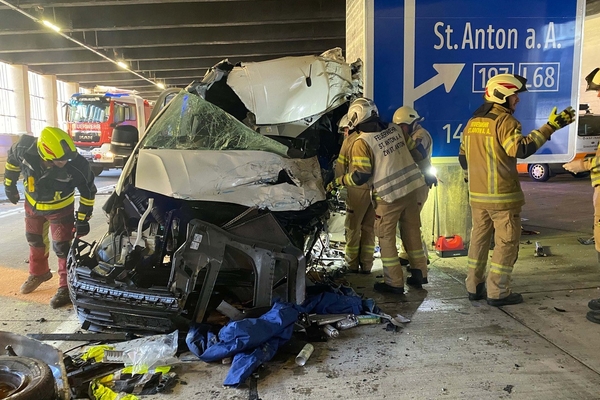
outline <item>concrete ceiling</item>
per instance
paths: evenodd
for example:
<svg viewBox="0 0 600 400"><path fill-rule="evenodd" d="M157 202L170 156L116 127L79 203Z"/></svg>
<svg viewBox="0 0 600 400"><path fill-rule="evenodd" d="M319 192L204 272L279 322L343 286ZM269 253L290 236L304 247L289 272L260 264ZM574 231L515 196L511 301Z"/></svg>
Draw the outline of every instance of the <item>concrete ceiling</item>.
<svg viewBox="0 0 600 400"><path fill-rule="evenodd" d="M48 20L62 28L62 32L114 59L123 60L134 70L151 79L163 82L167 86L184 87L193 80L203 77L207 69L225 58L234 63L240 61L258 61L291 55L317 54L334 47L345 47L345 0L102 0L17 0L5 0L37 18ZM44 74L54 74L61 80L80 83L84 87L103 85L136 90L149 99L156 97L161 90L154 85L52 31L0 2L0 61L28 65L30 70Z"/></svg>
<svg viewBox="0 0 600 400"><path fill-rule="evenodd" d="M208 68L225 58L232 62L245 61L257 61L291 55L317 54L334 47L345 47L345 0L2 0L37 18L49 20L62 28L64 34L115 60L124 60L131 68L149 79L162 82L167 86L184 87L194 79L201 78ZM78 82L85 87L104 85L136 90L149 99L155 98L162 90L151 83L61 36L6 5L0 2L0 61L28 65L31 70L39 73L56 75L59 80ZM600 13L600 0L587 0L586 15Z"/></svg>

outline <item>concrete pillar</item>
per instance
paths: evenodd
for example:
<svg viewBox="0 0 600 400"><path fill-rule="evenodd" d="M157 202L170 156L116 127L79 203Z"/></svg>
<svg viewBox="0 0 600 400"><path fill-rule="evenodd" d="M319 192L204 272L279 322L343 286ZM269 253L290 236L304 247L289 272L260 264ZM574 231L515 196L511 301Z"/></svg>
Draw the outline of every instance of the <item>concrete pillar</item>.
<svg viewBox="0 0 600 400"><path fill-rule="evenodd" d="M439 182L437 187L433 187L429 192L429 196L421 213L421 220L423 237L429 248L433 248L433 244L439 236L449 237L456 235L460 235L465 243L469 243L471 226L471 212L468 200L468 186L464 179L462 168L457 164L444 164L436 163L434 158L434 164ZM437 195L437 206L435 201Z"/></svg>
<svg viewBox="0 0 600 400"><path fill-rule="evenodd" d="M57 90L57 80L55 75L42 75L42 90L44 98L44 114L46 118L47 126L58 127L58 120L57 103L58 99Z"/></svg>
<svg viewBox="0 0 600 400"><path fill-rule="evenodd" d="M591 111L595 114L600 114L600 100L597 91L586 91L586 83L584 78L594 69L600 66L600 60L598 56L600 49L600 14L596 14L585 18L583 38L584 38L582 60L581 64L580 95L580 103L585 103L589 104Z"/></svg>
<svg viewBox="0 0 600 400"><path fill-rule="evenodd" d="M16 116L16 132L20 134L27 133L31 134L30 102L28 79L28 67L24 65L9 65L9 83L15 92L15 103L14 107Z"/></svg>
<svg viewBox="0 0 600 400"><path fill-rule="evenodd" d="M78 93L79 89L79 84L74 82L68 82L60 81L61 85L61 93L57 93L57 97L64 101L68 102L72 94ZM61 108L57 110L58 114L58 124L57 126L67 131L66 117L65 113L68 111L65 107L61 107ZM58 88L58 80L56 85Z"/></svg>
<svg viewBox="0 0 600 400"><path fill-rule="evenodd" d="M373 56L373 48L369 45L367 32L372 32L374 20L372 13L372 7L369 7L369 2L362 0L347 0L346 5L346 61L351 63L360 58L363 62L363 78L364 96L372 98L373 79L372 62L366 62L372 60Z"/></svg>

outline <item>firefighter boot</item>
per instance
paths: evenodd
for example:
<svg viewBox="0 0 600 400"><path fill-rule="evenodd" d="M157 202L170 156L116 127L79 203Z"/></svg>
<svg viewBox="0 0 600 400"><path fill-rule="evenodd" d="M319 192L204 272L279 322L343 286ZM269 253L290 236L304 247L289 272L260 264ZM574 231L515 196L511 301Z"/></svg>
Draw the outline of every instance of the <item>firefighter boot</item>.
<svg viewBox="0 0 600 400"><path fill-rule="evenodd" d="M407 278L407 281L406 281L408 285L418 289L422 289L422 285L428 283L427 277L423 277L422 271L418 269L409 269L408 272L410 272L411 276Z"/></svg>
<svg viewBox="0 0 600 400"><path fill-rule="evenodd" d="M484 299L487 297L487 293L484 281L483 283L479 283L476 287L476 293L468 293L468 297L470 301L476 301Z"/></svg>
<svg viewBox="0 0 600 400"><path fill-rule="evenodd" d="M511 293L506 297L499 299L497 299L487 298L487 301L488 305L492 306L497 307L508 305L518 304L523 302L523 298L521 294L517 293Z"/></svg>
<svg viewBox="0 0 600 400"><path fill-rule="evenodd" d="M47 281L51 279L53 275L52 275L51 271L47 271L47 272L41 275L30 275L25 282L21 285L20 292L23 294L27 294L32 292L39 287L42 283Z"/></svg>
<svg viewBox="0 0 600 400"><path fill-rule="evenodd" d="M589 301L588 306L591 310L600 310L600 298L598 299L593 299Z"/></svg>
<svg viewBox="0 0 600 400"><path fill-rule="evenodd" d="M600 324L600 310L592 310L587 313L586 318L590 321L595 323Z"/></svg>
<svg viewBox="0 0 600 400"><path fill-rule="evenodd" d="M56 309L72 303L70 298L69 293L68 287L59 287L55 295L51 298L50 302L51 308Z"/></svg>
<svg viewBox="0 0 600 400"><path fill-rule="evenodd" d="M404 288L402 287L396 287L389 285L384 282L376 282L374 285L374 289L375 291L384 293L403 294L404 292Z"/></svg>

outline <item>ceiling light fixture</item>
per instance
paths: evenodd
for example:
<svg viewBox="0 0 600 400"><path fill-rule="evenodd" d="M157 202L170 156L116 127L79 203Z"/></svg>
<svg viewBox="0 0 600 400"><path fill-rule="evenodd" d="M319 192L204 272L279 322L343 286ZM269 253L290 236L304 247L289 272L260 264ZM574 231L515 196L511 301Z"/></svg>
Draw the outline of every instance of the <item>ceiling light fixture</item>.
<svg viewBox="0 0 600 400"><path fill-rule="evenodd" d="M45 20L42 20L42 22L44 25L57 32L60 32L61 30L60 28L49 21Z"/></svg>
<svg viewBox="0 0 600 400"><path fill-rule="evenodd" d="M156 86L160 89L163 90L165 89L165 85L162 83L158 82L157 84L156 82Z"/></svg>
<svg viewBox="0 0 600 400"><path fill-rule="evenodd" d="M146 77L140 73L130 68L126 63L112 59L101 52L63 33L60 28L49 21L37 18L18 7L5 0L0 0L0 3L38 23L48 27L64 38L92 52L102 58L124 69L142 79L162 89L164 88L164 84L156 82Z"/></svg>

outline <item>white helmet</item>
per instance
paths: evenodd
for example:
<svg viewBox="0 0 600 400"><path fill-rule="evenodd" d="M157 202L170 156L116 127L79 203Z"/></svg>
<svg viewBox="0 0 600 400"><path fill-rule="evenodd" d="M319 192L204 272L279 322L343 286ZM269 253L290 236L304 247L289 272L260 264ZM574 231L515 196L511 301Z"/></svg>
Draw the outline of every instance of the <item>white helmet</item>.
<svg viewBox="0 0 600 400"><path fill-rule="evenodd" d="M352 129L362 122L374 115L378 115L378 109L373 100L366 98L358 98L352 102L352 103L349 107L347 115L348 119L348 126Z"/></svg>
<svg viewBox="0 0 600 400"><path fill-rule="evenodd" d="M585 79L587 83L586 91L596 90L600 90L600 68L595 68L591 73L587 75Z"/></svg>
<svg viewBox="0 0 600 400"><path fill-rule="evenodd" d="M507 97L517 93L527 91L526 84L527 79L519 75L509 74L498 74L488 80L485 89L484 99L489 102L503 104L507 101Z"/></svg>
<svg viewBox="0 0 600 400"><path fill-rule="evenodd" d="M339 133L343 133L344 132L344 128L348 128L349 127L349 123L347 114L346 114L339 120L338 125L338 131Z"/></svg>
<svg viewBox="0 0 600 400"><path fill-rule="evenodd" d="M424 120L412 107L406 106L402 106L396 110L393 116L393 123L398 124L404 124L411 125L415 122L419 122Z"/></svg>

